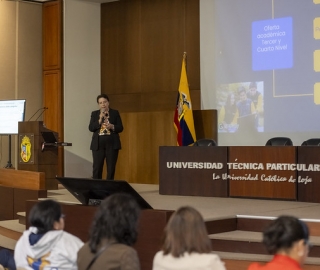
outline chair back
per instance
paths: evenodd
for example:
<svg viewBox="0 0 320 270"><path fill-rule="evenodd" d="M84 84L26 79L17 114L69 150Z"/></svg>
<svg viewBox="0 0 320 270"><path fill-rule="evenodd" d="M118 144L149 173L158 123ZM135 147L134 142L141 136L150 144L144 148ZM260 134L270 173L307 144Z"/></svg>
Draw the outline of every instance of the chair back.
<svg viewBox="0 0 320 270"><path fill-rule="evenodd" d="M305 141L300 145L302 146L320 146L320 138L312 138L310 139L309 139Z"/></svg>
<svg viewBox="0 0 320 270"><path fill-rule="evenodd" d="M216 140L210 139L203 138L205 139L200 139L196 141L193 145L194 146L217 146L217 143L214 141Z"/></svg>
<svg viewBox="0 0 320 270"><path fill-rule="evenodd" d="M286 137L276 137L269 139L266 144L266 146L292 146L293 144L291 139Z"/></svg>

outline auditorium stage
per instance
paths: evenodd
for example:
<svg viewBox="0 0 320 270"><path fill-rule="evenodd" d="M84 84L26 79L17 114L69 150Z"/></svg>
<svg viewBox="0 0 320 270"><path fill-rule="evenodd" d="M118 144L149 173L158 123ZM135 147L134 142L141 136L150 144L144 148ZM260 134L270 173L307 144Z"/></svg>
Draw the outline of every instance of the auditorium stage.
<svg viewBox="0 0 320 270"><path fill-rule="evenodd" d="M211 220L232 217L239 215L244 215L262 217L276 217L280 215L292 215L302 219L320 220L320 204L316 203L310 203L291 201L268 200L256 199L230 198L204 197L187 196L159 195L159 185L143 184L130 184L154 209L161 210L175 210L182 206L189 205L198 209L203 216L205 220ZM56 199L59 201L65 202L80 203L69 192L60 185L58 190L54 190L48 191L48 197Z"/></svg>

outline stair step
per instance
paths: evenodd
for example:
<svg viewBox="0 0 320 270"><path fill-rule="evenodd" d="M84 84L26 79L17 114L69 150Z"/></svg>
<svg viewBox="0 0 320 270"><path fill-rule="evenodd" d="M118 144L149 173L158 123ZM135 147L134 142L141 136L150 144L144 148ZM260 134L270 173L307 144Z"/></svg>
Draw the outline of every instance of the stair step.
<svg viewBox="0 0 320 270"><path fill-rule="evenodd" d="M276 217L259 216L237 215L237 230L247 231L262 232L265 227L271 222L271 220L275 219ZM311 236L320 236L320 220L318 219L300 219L302 220L307 224L309 228L309 232Z"/></svg>
<svg viewBox="0 0 320 270"><path fill-rule="evenodd" d="M26 212L17 212L17 216L27 217L26 216Z"/></svg>
<svg viewBox="0 0 320 270"><path fill-rule="evenodd" d="M272 259L272 255L253 254L241 253L228 252L214 251L215 254L219 255L222 260L232 260L247 261L263 263L270 261ZM309 256L306 260L305 264L310 265L320 265L320 258L310 257Z"/></svg>
<svg viewBox="0 0 320 270"><path fill-rule="evenodd" d="M0 227L8 229L22 234L26 228L24 225L20 224L18 219L16 220L10 220L0 221Z"/></svg>
<svg viewBox="0 0 320 270"><path fill-rule="evenodd" d="M247 231L235 230L235 231L213 234L209 235L209 238L212 239L226 240L233 241L257 242L260 243L262 242L262 233L258 232L251 232ZM318 236L310 236L310 243L314 246L320 246L320 237Z"/></svg>
<svg viewBox="0 0 320 270"><path fill-rule="evenodd" d="M26 212L18 212L17 215L18 219L20 224L25 226L26 224Z"/></svg>
<svg viewBox="0 0 320 270"><path fill-rule="evenodd" d="M8 237L6 237L0 234L0 247L6 248L7 249L14 250L15 246L17 241L12 239Z"/></svg>
<svg viewBox="0 0 320 270"><path fill-rule="evenodd" d="M218 255L219 255L222 260L224 259L235 260L244 260L256 262L267 262L271 260L272 259L272 255L253 254L243 253L226 252L218 251L214 251L212 252Z"/></svg>
<svg viewBox="0 0 320 270"><path fill-rule="evenodd" d="M267 255L267 252L262 242L262 233L258 232L253 232L236 230L234 231L214 234L210 234L209 237L212 242L213 250L224 252L246 254L256 254ZM313 246L309 253L309 257L320 258L320 236L310 236L310 242Z"/></svg>
<svg viewBox="0 0 320 270"><path fill-rule="evenodd" d="M232 241L258 242L262 242L262 233L258 232L253 232L236 230L234 231L232 231L214 234L210 234L209 237L211 239L227 240Z"/></svg>
<svg viewBox="0 0 320 270"><path fill-rule="evenodd" d="M0 221L0 235L9 239L16 241L20 238L22 234L25 229L25 225L20 224L19 221L20 220L8 220L4 221ZM3 243L1 242L0 242L1 244Z"/></svg>

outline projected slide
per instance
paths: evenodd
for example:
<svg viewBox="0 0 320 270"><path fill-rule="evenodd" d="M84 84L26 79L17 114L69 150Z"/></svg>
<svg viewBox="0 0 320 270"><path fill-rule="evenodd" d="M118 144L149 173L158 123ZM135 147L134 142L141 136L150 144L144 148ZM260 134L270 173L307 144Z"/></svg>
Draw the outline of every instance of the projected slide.
<svg viewBox="0 0 320 270"><path fill-rule="evenodd" d="M252 23L252 68L254 71L263 70L268 70L286 68L292 68L293 62L292 37L292 17L275 19L270 20L256 21Z"/></svg>
<svg viewBox="0 0 320 270"><path fill-rule="evenodd" d="M246 125L247 131L252 130L258 134L267 133L280 134L294 132L319 132L318 137L320 136L320 0L213 0L211 15L213 19L211 27L201 25L203 36L208 35L211 30L213 51L201 51L201 57L206 54L213 54L214 63L211 65L206 63L201 66L202 72L210 74L206 68L210 69L213 79L208 76L203 76L201 83L205 88L200 91L208 91L202 95L203 109L219 109L219 133L236 133L240 131L241 125ZM225 120L226 108L231 106L230 100L232 100L234 108L233 118L229 114L229 119ZM257 100L251 95L253 90L260 94L261 106L257 109ZM240 106L242 99L247 100L244 106L248 112L245 117L241 111ZM251 90L250 85L255 85L257 89Z"/></svg>
<svg viewBox="0 0 320 270"><path fill-rule="evenodd" d="M18 134L18 122L23 121L24 121L25 108L26 100L0 100L0 134Z"/></svg>

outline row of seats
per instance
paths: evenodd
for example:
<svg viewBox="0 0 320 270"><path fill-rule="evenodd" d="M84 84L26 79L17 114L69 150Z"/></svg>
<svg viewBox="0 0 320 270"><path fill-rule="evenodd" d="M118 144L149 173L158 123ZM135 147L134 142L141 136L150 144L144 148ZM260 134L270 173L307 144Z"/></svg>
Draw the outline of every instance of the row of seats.
<svg viewBox="0 0 320 270"><path fill-rule="evenodd" d="M291 139L287 137L276 137L269 139L266 144L266 146L293 146L293 143ZM217 144L215 140L211 139L199 139L192 145L195 146L217 146ZM320 138L312 138L305 141L300 145L304 146L320 146Z"/></svg>

